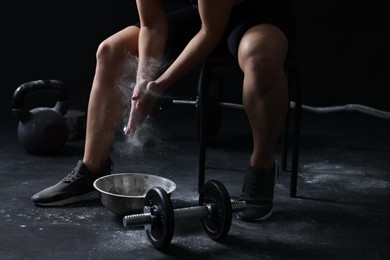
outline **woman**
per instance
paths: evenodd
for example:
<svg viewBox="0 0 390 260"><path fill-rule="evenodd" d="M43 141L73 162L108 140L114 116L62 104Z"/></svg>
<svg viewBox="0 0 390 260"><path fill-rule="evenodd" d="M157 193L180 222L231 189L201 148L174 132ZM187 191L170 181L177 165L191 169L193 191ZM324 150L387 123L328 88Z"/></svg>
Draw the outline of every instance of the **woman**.
<svg viewBox="0 0 390 260"><path fill-rule="evenodd" d="M135 86L131 100L131 110L125 134L133 135L140 127L152 109L156 98L177 80L198 65L218 47L229 51L237 61L244 75L243 86L243 105L250 122L253 138L253 149L249 162L250 166L246 174L240 199L246 200L248 206L247 210L239 213L238 217L245 221L263 220L270 216L273 208L273 195L278 169L274 159L275 146L280 129L286 114L288 103L288 92L284 69L284 61L294 41L294 18L287 0L201 0L166 15L162 0L137 0L140 23L126 28L103 41L98 48L96 70L89 103L85 150L83 159L70 174L58 183L34 195L31 199L39 206L62 205L82 200L96 198L92 184L95 179L111 172L112 163L109 157L109 151L122 116L124 106L118 102L122 94L117 83L121 75L123 65L128 54L138 56L138 67ZM167 56L171 56L178 52L177 58L165 69L162 65Z"/></svg>

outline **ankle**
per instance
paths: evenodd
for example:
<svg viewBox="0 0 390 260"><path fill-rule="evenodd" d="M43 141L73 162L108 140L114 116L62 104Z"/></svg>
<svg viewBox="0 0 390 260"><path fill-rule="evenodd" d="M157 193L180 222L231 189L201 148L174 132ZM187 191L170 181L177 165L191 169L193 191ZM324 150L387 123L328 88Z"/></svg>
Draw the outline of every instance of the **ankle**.
<svg viewBox="0 0 390 260"><path fill-rule="evenodd" d="M251 168L256 169L262 170L267 172L273 169L275 165L275 161L272 160L271 162L256 162L256 163L251 161L250 166Z"/></svg>
<svg viewBox="0 0 390 260"><path fill-rule="evenodd" d="M97 173L101 171L106 169L107 167L107 165L110 160L110 159L107 158L107 159L99 161L100 160L91 160L83 159L83 162L84 164L91 173Z"/></svg>

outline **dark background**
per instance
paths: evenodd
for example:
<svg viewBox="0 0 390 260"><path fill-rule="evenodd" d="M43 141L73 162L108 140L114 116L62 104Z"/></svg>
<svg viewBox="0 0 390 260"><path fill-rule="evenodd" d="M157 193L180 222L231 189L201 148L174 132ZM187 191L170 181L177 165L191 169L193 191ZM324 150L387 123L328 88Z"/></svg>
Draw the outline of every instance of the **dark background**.
<svg viewBox="0 0 390 260"><path fill-rule="evenodd" d="M2 110L1 114L11 114L11 102L13 91L22 83L38 79L57 79L65 82L72 94L72 106L78 109L86 109L95 66L95 52L100 42L112 34L137 20L135 0L108 0L60 1L38 0L31 1L23 0L2 0L0 6L1 39L0 44L0 86L1 90L0 101ZM389 20L384 1L331 1L291 0L297 14L299 25L299 34L296 51L304 61L305 75L304 104L324 106L357 103L381 109L390 110L387 89L390 85L389 68ZM176 84L181 86L179 92L192 96L196 87L194 72ZM173 4L167 4L167 9L176 8Z"/></svg>

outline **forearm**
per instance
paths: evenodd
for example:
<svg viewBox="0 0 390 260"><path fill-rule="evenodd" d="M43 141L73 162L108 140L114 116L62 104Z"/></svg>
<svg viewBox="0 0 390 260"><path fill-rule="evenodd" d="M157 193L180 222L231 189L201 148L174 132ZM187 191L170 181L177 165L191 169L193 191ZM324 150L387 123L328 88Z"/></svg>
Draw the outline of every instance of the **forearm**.
<svg viewBox="0 0 390 260"><path fill-rule="evenodd" d="M161 28L155 28L141 27L139 38L139 58L137 78L137 82L155 80L155 78L163 58L166 43L167 35L166 26L158 26Z"/></svg>
<svg viewBox="0 0 390 260"><path fill-rule="evenodd" d="M199 12L202 22L202 28L189 43L173 64L156 80L157 84L164 90L169 87L172 83L194 68L207 58L207 57L218 44L223 36L233 4L233 0L198 0L199 8Z"/></svg>
<svg viewBox="0 0 390 260"><path fill-rule="evenodd" d="M188 44L172 65L155 81L164 91L170 86L177 80L200 64L211 52L217 45L219 41L219 37L210 36L209 33L201 30Z"/></svg>
<svg viewBox="0 0 390 260"><path fill-rule="evenodd" d="M141 24L138 42L139 60L137 78L137 82L147 82L155 79L157 73L164 54L168 30L163 4L161 0L137 0L137 5L140 17Z"/></svg>

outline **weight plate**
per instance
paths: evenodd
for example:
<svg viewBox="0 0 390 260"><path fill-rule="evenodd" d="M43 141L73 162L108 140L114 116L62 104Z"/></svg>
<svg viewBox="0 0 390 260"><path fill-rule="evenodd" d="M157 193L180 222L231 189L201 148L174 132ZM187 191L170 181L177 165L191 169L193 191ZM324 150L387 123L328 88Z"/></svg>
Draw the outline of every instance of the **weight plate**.
<svg viewBox="0 0 390 260"><path fill-rule="evenodd" d="M151 214L155 216L153 221L152 221L151 225L145 225L145 228L147 236L152 245L157 249L161 250L167 247L170 243L173 237L174 225L174 215L172 205L168 196L166 192L163 188L159 187L153 187L146 195L144 205L150 207Z"/></svg>
<svg viewBox="0 0 390 260"><path fill-rule="evenodd" d="M201 219L204 228L206 232L212 239L217 240L226 236L230 229L232 218L232 209L231 204L230 197L226 188L222 183L216 180L210 180L202 186L200 193L199 200L199 205L211 204L213 209L211 216L205 217Z"/></svg>

